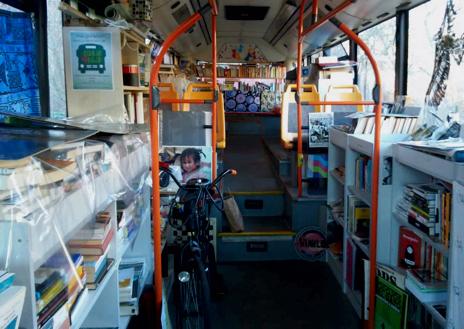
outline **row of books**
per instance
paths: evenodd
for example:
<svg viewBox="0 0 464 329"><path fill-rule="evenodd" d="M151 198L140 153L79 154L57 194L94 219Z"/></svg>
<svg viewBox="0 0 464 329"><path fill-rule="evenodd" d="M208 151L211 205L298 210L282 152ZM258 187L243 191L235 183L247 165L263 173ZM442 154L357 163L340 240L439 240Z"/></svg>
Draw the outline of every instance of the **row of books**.
<svg viewBox="0 0 464 329"><path fill-rule="evenodd" d="M24 218L30 214L52 204L61 198L67 193L71 193L81 187L84 177L95 177L109 169L110 164L104 155L104 143L97 143L87 144L83 142L77 142L53 147L53 149L41 153L34 158L27 158L21 161L0 163L0 202L2 215L8 219Z"/></svg>
<svg viewBox="0 0 464 329"><path fill-rule="evenodd" d="M22 286L14 286L15 274L7 271L0 270L0 328L13 329L18 328L21 316L21 314L24 302L26 289Z"/></svg>
<svg viewBox="0 0 464 329"><path fill-rule="evenodd" d="M408 270L407 276L414 282L419 289L429 292L445 290L447 286L448 270L448 257L439 251L436 250L433 246L422 239L410 229L406 227L401 227L400 230L398 254L398 266Z"/></svg>
<svg viewBox="0 0 464 329"><path fill-rule="evenodd" d="M347 228L348 232L351 233L353 238L365 244L369 239L370 217L370 207L362 201L356 197L352 195L348 195L347 200L348 209Z"/></svg>
<svg viewBox="0 0 464 329"><path fill-rule="evenodd" d="M436 239L447 247L449 245L451 221L451 192L449 187L441 183L432 183L428 184L407 184L404 188L403 197L398 203L396 207L397 215L406 220L423 232Z"/></svg>
<svg viewBox="0 0 464 329"><path fill-rule="evenodd" d="M114 233L110 221L110 213L102 212L96 215L96 220L79 231L72 240L68 241L68 248L67 252L60 251L51 257L34 273L35 287L35 294L38 328L69 328L71 315L78 300L88 289L95 290L115 261L108 257L109 249Z"/></svg>
<svg viewBox="0 0 464 329"><path fill-rule="evenodd" d="M267 79L284 79L286 72L285 66L263 65L257 66L242 65L238 66L222 67L217 67L217 78L253 78L260 79L258 78ZM212 77L212 66L205 66L203 67L197 67L198 77Z"/></svg>
<svg viewBox="0 0 464 329"><path fill-rule="evenodd" d="M66 328L70 328L70 319L69 315L72 311L77 301L82 294L87 278L86 273L83 267L83 259L82 255L76 254L71 255L71 264L66 256L61 251L50 258L38 269L34 272L36 308L38 328L54 328L52 327Z"/></svg>
<svg viewBox="0 0 464 329"><path fill-rule="evenodd" d="M416 124L418 119L415 117L396 116L388 115L384 115L381 119L381 130L382 134L410 134L414 132ZM375 130L375 116L372 115L368 116L363 116L357 119L354 130L354 134L374 134Z"/></svg>
<svg viewBox="0 0 464 329"><path fill-rule="evenodd" d="M356 159L355 166L355 188L361 191L370 192L372 183L372 162L371 158L363 155L361 155Z"/></svg>

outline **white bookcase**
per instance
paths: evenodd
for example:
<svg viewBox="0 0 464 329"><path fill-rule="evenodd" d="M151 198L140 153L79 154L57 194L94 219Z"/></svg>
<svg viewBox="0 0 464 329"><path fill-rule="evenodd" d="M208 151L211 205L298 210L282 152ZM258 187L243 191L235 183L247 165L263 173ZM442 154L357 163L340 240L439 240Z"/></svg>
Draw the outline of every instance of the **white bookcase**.
<svg viewBox="0 0 464 329"><path fill-rule="evenodd" d="M347 270L348 263L347 246L348 242L353 248L353 254L351 258L354 265L356 250L360 250L369 259L370 246L362 244L353 238L347 227L348 209L347 201L348 195L353 195L371 207L371 193L356 189L355 185L356 165L356 159L362 155L372 158L374 146L374 135L358 135L348 134L332 127L329 132L329 172L327 201L330 203L342 199L344 206L344 218L338 224L343 226L343 248L342 261L328 250L327 261L334 274L360 318L363 313L363 309L361 292L351 288L347 282L348 275ZM384 159L392 157L392 143L406 139L404 135L382 135L380 154L379 199L378 220L377 261L383 263L390 263L390 249L384 246L390 246L391 232L391 227L390 223L392 219L391 208L391 199L392 185L382 184L387 173L383 167ZM333 170L340 165L345 165L345 176L341 177ZM328 221L333 220L329 210L328 215Z"/></svg>
<svg viewBox="0 0 464 329"><path fill-rule="evenodd" d="M416 233L423 240L439 251L448 256L448 288L446 293L424 293L417 289L414 283L406 280L406 287L424 306L441 328L455 329L464 327L464 278L462 272L464 264L464 223L461 217L464 212L464 165L444 159L400 145L394 145L393 150L394 159L393 166L393 187L392 209L394 215L396 205L403 196L403 189L406 184L413 183L427 183L438 180L452 184L451 236L449 249L443 244L432 239L427 235L396 215L391 223L391 251L390 265L398 266L399 229L403 225ZM447 315L446 319L431 306L438 302L445 302L447 306Z"/></svg>
<svg viewBox="0 0 464 329"><path fill-rule="evenodd" d="M144 169L138 161L132 161L132 165L125 167L121 166L131 159L143 157L144 151L142 147L119 160L121 168L128 168L123 179L117 169L112 168L95 178L91 185L85 184L75 191L65 195L61 200L45 211L52 220L41 220L34 223L28 222L26 218L16 221L0 219L0 263L16 275L15 285L26 286L26 295L20 324L20 328L37 329L34 273L47 259L64 248L66 244L77 232L94 218L97 212L107 210L111 215L111 224L116 230L117 224L117 214L115 197L127 189L127 183L123 180L141 177ZM92 328L113 327L124 328L128 325L130 317L119 317L119 291L118 268L123 257L145 258L144 284L151 284L153 269L153 249L151 237L151 208L150 203L151 189L146 183L139 193L143 193L145 208L139 219L140 227L131 242L119 234L115 234L109 248L108 257L114 259L114 263L96 290L84 290L77 302L70 317L72 322L72 328ZM140 293L144 289L140 286Z"/></svg>

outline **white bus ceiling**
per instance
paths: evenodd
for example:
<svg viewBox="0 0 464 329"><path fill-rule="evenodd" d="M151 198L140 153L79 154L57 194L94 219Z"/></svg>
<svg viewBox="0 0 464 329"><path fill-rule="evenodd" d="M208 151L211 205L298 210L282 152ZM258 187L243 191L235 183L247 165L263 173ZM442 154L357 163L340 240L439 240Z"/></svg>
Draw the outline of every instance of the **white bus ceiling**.
<svg viewBox="0 0 464 329"><path fill-rule="evenodd" d="M218 1L219 13L217 24L218 52L224 43L254 43L264 53L269 62L284 61L296 57L298 12L300 0L224 0ZM396 11L402 9L408 9L427 1L421 0L358 0L336 17L358 32L364 30L395 15ZM200 7L207 4L208 0L153 0L153 29L164 38L182 21L187 18ZM210 16L206 15L190 32L184 35L174 44L174 48L184 56L201 60L210 60L211 28ZM326 47L339 42L346 37L331 23L327 23L305 38L304 49L304 54L309 54L322 47ZM261 8L265 19L259 20L247 20L252 13L246 11L241 13L242 20L235 20L226 19L226 6L253 6L270 8ZM319 18L329 10L339 5L344 0L319 0ZM307 1L305 27L309 26L312 1Z"/></svg>

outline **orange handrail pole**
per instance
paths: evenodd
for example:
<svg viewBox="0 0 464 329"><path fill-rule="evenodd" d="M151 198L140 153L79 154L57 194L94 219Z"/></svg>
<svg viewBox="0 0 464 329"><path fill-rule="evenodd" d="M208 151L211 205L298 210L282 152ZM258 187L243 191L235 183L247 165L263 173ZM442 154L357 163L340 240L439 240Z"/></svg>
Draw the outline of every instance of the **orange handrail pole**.
<svg viewBox="0 0 464 329"><path fill-rule="evenodd" d="M152 218L154 249L154 275L155 313L155 328L161 328L162 291L161 247L160 203L159 168L158 156L159 152L158 123L158 109L153 106L153 90L158 82L158 75L162 60L172 43L183 33L196 23L201 17L200 13L196 13L176 28L163 43L159 54L155 63L152 67L150 77L150 105L151 109L150 114L151 155L152 159L152 195L153 199L152 210Z"/></svg>
<svg viewBox="0 0 464 329"><path fill-rule="evenodd" d="M312 5L312 13L311 24L315 24L317 22L318 18L318 0L313 0Z"/></svg>
<svg viewBox="0 0 464 329"><path fill-rule="evenodd" d="M218 9L217 5L216 0L210 0L208 1L210 5L210 6L212 9L212 14L213 16L217 16L218 14Z"/></svg>
<svg viewBox="0 0 464 329"><path fill-rule="evenodd" d="M379 176L380 152L381 130L381 110L382 98L380 73L376 62L370 50L363 40L344 24L337 20L333 20L334 24L351 39L362 48L369 60L374 72L376 83L373 94L376 104L374 108L375 114L375 130L374 141L373 164L371 200L372 205L371 210L370 245L370 271L369 275L370 279L369 286L369 311L368 328L373 329L375 325L375 304L376 282L377 243L378 204Z"/></svg>
<svg viewBox="0 0 464 329"><path fill-rule="evenodd" d="M297 147L297 171L298 197L302 197L302 170L304 157L303 156L302 133L302 106L300 100L302 79L301 75L302 71L302 43L303 21L304 12L306 0L301 0L300 4L300 8L298 26L298 39L297 68L297 89L296 93L297 101L297 130L298 134Z"/></svg>
<svg viewBox="0 0 464 329"><path fill-rule="evenodd" d="M300 103L303 105L312 105L316 106L331 105L337 106L338 105L376 105L376 102L372 101L304 101Z"/></svg>
<svg viewBox="0 0 464 329"><path fill-rule="evenodd" d="M217 83L217 58L216 54L217 50L216 39L216 32L217 28L216 23L216 19L217 17L213 8L211 19L212 19L212 78L213 92L212 115L212 179L215 180L217 173L217 153L216 155L217 147L217 98L213 95L217 95L220 91L215 88L218 88ZM211 7L213 7L212 1L215 6L215 0L210 0ZM217 14L217 7L216 12Z"/></svg>
<svg viewBox="0 0 464 329"><path fill-rule="evenodd" d="M355 1L353 0L346 0L337 7L331 11L318 21L313 24L307 28L302 32L302 36L304 36L316 29L318 28L332 18L341 11L348 7L350 5Z"/></svg>

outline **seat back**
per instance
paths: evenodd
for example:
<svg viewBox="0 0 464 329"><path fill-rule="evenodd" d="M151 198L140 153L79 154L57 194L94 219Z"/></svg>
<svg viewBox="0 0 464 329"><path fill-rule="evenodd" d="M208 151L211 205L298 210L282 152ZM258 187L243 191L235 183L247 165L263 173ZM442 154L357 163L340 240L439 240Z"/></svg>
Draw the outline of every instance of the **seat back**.
<svg viewBox="0 0 464 329"><path fill-rule="evenodd" d="M298 135L297 114L297 106L295 98L296 88L296 84L291 84L287 86L282 98L281 115L281 141L285 148L292 148L292 143L296 140ZM300 99L303 102L320 101L319 94L315 85L311 84L301 85L303 90ZM304 105L302 108L302 125L307 127L309 122L308 113L315 112L320 112L321 108L319 105L314 106L312 105ZM303 129L303 138L307 137L308 132Z"/></svg>
<svg viewBox="0 0 464 329"><path fill-rule="evenodd" d="M172 83L158 83L157 87L158 87L160 94L161 99L178 99L178 94L174 87ZM181 109L180 108L179 104L172 104L172 111L178 111Z"/></svg>
<svg viewBox="0 0 464 329"><path fill-rule="evenodd" d="M193 100L213 100L213 93L212 84L206 83L190 83L184 93L184 99ZM217 149L224 149L226 145L225 123L224 104L223 94L219 91L218 95L217 110L217 134L216 138L217 142ZM183 104L183 111L189 111L191 106L196 106L193 104Z"/></svg>
<svg viewBox="0 0 464 329"><path fill-rule="evenodd" d="M362 95L357 85L331 85L325 97L325 101L362 101L363 99ZM351 124L351 120L345 116L355 112L361 112L364 110L363 105L335 105L337 106L326 105L324 111L325 112L334 112L334 124Z"/></svg>

